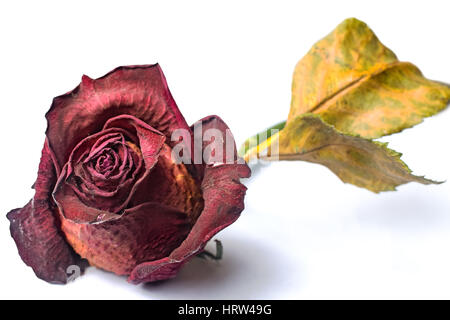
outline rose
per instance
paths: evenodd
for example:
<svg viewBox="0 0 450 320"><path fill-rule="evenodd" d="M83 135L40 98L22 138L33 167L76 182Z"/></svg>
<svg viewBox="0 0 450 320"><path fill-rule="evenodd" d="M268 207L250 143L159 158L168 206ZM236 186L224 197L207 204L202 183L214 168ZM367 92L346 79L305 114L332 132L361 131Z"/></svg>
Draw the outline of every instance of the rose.
<svg viewBox="0 0 450 320"><path fill-rule="evenodd" d="M34 198L22 208L13 210L6 215L11 222L10 229L23 261L32 268L38 277L49 282L66 283L70 272L77 265L82 272L87 263L120 275L128 275L129 282L138 283L167 279L175 276L180 267L192 257L201 252L210 238L237 219L244 207L243 202L246 189L238 179L250 176L250 170L236 155L234 142L225 123L218 116L210 116L189 127L177 107L171 95L159 65L120 67L96 80L83 76L81 84L71 92L55 98L46 116L48 125L36 182ZM200 140L209 130L215 133L214 138L196 144L198 137L194 139L193 131L200 132ZM191 148L200 148L200 152L210 150L210 154L205 153L198 163L192 161L197 150ZM174 155L175 149L185 163L179 163ZM184 133L183 139L172 139L180 131ZM217 133L228 136L218 138Z"/></svg>

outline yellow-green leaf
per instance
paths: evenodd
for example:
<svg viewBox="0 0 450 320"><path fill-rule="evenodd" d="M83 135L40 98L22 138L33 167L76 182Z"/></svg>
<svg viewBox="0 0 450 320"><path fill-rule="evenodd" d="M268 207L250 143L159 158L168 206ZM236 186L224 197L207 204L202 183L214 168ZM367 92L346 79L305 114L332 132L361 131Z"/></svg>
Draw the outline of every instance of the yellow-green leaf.
<svg viewBox="0 0 450 320"><path fill-rule="evenodd" d="M344 21L330 34L315 44L296 66L293 79L291 107L287 123L294 121L297 116L306 113L313 113L321 115L323 120L342 132L359 135L366 138L376 138L397 132L421 122L423 118L433 115L446 107L450 100L450 86L424 78L419 69L410 63L399 61L393 52L383 45L369 27L359 20L352 18Z"/></svg>
<svg viewBox="0 0 450 320"><path fill-rule="evenodd" d="M286 125L284 129L264 142L260 147L259 152L263 148L268 150L267 156L259 156L269 160L302 160L321 164L327 167L332 171L344 182L353 184L375 192L394 190L399 185L414 181L424 184L438 183L423 177L413 175L410 170L400 158L401 154L387 148L387 144L372 141L361 137L340 133L335 128L321 120L320 116L312 114L306 114L297 117ZM278 144L278 153L274 154L268 146Z"/></svg>

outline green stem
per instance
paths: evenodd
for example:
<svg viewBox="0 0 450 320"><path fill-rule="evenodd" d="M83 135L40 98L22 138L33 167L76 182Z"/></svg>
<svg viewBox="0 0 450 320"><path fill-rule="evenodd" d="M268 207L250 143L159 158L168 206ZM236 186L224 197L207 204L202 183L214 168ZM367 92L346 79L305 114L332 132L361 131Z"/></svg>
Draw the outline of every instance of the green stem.
<svg viewBox="0 0 450 320"><path fill-rule="evenodd" d="M223 246L222 244L218 239L214 240L216 244L216 253L214 254L206 250L203 251L197 255L197 257L204 258L208 257L209 258L215 260L221 260L223 255Z"/></svg>
<svg viewBox="0 0 450 320"><path fill-rule="evenodd" d="M281 130L285 127L286 121L282 121L270 127L251 137L246 140L241 146L239 150L239 156L243 157L249 149L258 145L269 138L272 134L272 130Z"/></svg>

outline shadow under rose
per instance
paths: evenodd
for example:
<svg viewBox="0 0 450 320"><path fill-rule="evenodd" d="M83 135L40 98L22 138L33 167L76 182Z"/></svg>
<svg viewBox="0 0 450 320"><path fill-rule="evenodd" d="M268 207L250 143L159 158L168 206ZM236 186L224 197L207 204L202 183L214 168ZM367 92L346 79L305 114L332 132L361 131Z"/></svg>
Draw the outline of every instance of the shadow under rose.
<svg viewBox="0 0 450 320"><path fill-rule="evenodd" d="M221 238L224 248L224 255L221 261L217 261L195 257L183 267L177 277L170 280L146 284L139 286L148 298L155 299L243 299L274 298L279 297L279 293L272 291L280 282L286 281L286 277L281 270L290 265L287 257L281 257L279 252L273 248L265 247L260 243L253 242L248 239L230 238ZM214 247L210 241L206 248L214 253ZM296 269L296 275L300 274L302 270Z"/></svg>
<svg viewBox="0 0 450 320"><path fill-rule="evenodd" d="M358 204L355 211L358 212L357 218L361 224L406 231L423 231L427 229L432 230L441 227L447 227L450 223L450 216L444 213L450 212L450 202L444 194L437 194L429 185L426 189L416 186L406 192L400 192L384 194L382 199L374 197Z"/></svg>

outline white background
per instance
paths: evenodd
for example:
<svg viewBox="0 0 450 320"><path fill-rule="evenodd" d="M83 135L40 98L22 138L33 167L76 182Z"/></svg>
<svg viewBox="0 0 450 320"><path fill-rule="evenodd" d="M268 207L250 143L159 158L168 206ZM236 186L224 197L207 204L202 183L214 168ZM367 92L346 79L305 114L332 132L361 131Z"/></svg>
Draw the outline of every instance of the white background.
<svg viewBox="0 0 450 320"><path fill-rule="evenodd" d="M239 144L249 136L287 117L290 100L291 76L295 65L314 43L328 33L345 18L356 17L368 23L384 44L391 48L401 60L414 62L428 78L450 82L449 1L443 1L266 1L187 2L82 1L71 2L17 1L0 4L0 102L1 106L0 209L3 216L0 220L0 298L122 298L168 299L223 298L228 299L279 298L450 298L450 182L437 186L405 185L397 191L377 195L342 182L325 167L303 162L282 162L256 168L251 179L245 182L248 187L245 211L237 222L217 236L224 244L224 258L220 263L195 259L184 268L176 279L157 284L135 286L127 283L125 278L92 268L81 278L66 286L48 284L36 278L32 270L21 261L9 232L9 223L4 215L11 209L24 205L34 195L30 187L35 180L46 124L44 116L53 98L74 88L79 82L83 73L96 78L121 65L160 63L179 107L189 123L211 114L218 114L229 124ZM404 153L404 159L416 173L438 180L450 180L450 112L448 110L414 128L384 139L394 149Z"/></svg>

